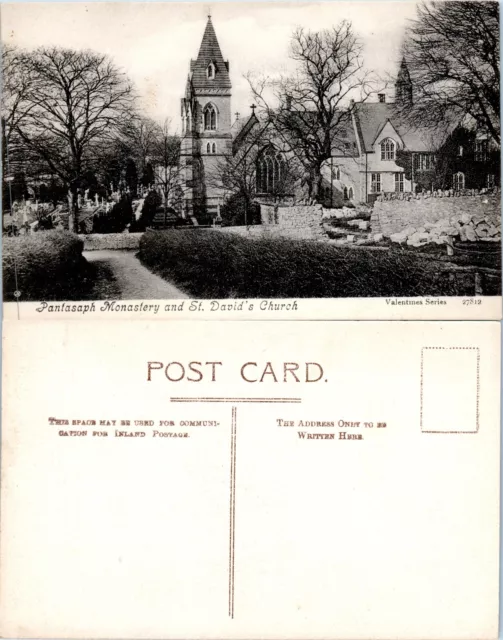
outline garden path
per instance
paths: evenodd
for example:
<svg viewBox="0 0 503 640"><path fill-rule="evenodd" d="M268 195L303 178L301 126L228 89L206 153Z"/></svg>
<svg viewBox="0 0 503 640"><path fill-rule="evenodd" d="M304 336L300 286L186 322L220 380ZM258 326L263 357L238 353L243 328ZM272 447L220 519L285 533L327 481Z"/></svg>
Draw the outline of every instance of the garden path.
<svg viewBox="0 0 503 640"><path fill-rule="evenodd" d="M143 266L136 256L134 251L114 250L99 250L95 251L84 251L83 254L86 259L96 270L97 274L93 299L108 299L112 298L127 299L141 299L145 300L154 299L180 299L189 298L186 294L172 284L153 273Z"/></svg>

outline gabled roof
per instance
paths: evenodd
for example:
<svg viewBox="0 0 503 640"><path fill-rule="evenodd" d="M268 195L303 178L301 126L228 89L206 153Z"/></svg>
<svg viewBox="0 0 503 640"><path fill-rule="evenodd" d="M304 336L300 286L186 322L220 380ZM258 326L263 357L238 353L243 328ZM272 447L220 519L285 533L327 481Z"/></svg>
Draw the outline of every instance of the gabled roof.
<svg viewBox="0 0 503 640"><path fill-rule="evenodd" d="M331 152L333 156L346 157L353 157L359 155L356 138L350 114L347 110L340 109L334 116L331 135ZM297 131L305 139L324 135L324 130L319 121L319 115L314 111L305 110L305 111L288 110L288 115L291 119L290 124L293 130ZM281 121L285 116L285 112L281 113L280 124L275 127L279 132L282 128ZM272 120L274 124L275 119L273 112Z"/></svg>
<svg viewBox="0 0 503 640"><path fill-rule="evenodd" d="M401 143L403 144L403 141L400 134L395 127L391 121L392 120L386 119L388 120L384 121L378 130L374 139L372 145L374 145L377 139L381 134L387 124L389 124L395 135L399 138Z"/></svg>
<svg viewBox="0 0 503 640"><path fill-rule="evenodd" d="M233 153L236 153L248 135L255 125L259 123L259 121L254 111L252 113L246 122L241 122L237 121L233 126L235 135L232 146L233 146Z"/></svg>
<svg viewBox="0 0 503 640"><path fill-rule="evenodd" d="M231 84L229 73L229 66L228 62L224 60L216 35L211 19L209 16L203 36L197 59L190 63L192 85L196 91L203 88L208 88L231 89ZM210 63L215 64L215 75L214 79L208 79L207 74L207 70Z"/></svg>
<svg viewBox="0 0 503 640"><path fill-rule="evenodd" d="M456 125L440 127L427 126L419 128L407 123L397 112L396 106L392 103L366 103L355 103L353 112L363 151L371 152L375 141L379 133L388 120L400 136L407 150L417 152L428 152L433 151L436 142L440 144L444 141L447 128L453 129Z"/></svg>
<svg viewBox="0 0 503 640"><path fill-rule="evenodd" d="M254 112L247 121L233 124L233 153L235 153L246 143L253 145L260 144L266 129L271 126L272 139L276 138L283 141L286 146L290 146L282 133L282 127L277 125L275 115L273 111L265 122L259 120ZM349 112L341 111L341 117L334 129L331 142L332 156L337 157L357 157L359 153L356 137ZM309 111L298 112L290 111L291 117L296 119L299 128L306 126L306 136L310 132L312 127L313 135L317 128L317 114ZM254 129L256 125L260 125L258 129ZM294 147L292 152L297 153Z"/></svg>

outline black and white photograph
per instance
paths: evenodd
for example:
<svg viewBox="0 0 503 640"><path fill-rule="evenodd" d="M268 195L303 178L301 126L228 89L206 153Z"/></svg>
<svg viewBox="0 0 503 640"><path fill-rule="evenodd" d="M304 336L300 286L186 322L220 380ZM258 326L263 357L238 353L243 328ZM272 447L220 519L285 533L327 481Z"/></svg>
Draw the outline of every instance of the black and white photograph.
<svg viewBox="0 0 503 640"><path fill-rule="evenodd" d="M2 196L4 301L18 304L82 301L312 299L407 299L418 305L447 297L465 298L472 306L501 296L500 97L500 35L498 2L473 0L377 2L225 3L2 3Z"/></svg>

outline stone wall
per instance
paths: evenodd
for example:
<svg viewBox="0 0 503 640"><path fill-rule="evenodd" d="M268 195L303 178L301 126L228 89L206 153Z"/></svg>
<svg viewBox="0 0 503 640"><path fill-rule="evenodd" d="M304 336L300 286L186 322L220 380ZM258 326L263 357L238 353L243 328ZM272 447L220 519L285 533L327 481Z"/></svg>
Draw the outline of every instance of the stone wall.
<svg viewBox="0 0 503 640"><path fill-rule="evenodd" d="M387 194L378 198L374 205L371 218L372 233L383 233L386 237L412 227L420 227L427 223L435 223L441 220L447 220L454 217L459 218L464 214L472 216L486 216L499 225L501 221L501 205L500 194L496 192L487 193L465 192L462 194L448 191L414 195L408 194Z"/></svg>
<svg viewBox="0 0 503 640"><path fill-rule="evenodd" d="M94 234L82 235L78 236L84 241L84 251L105 250L131 250L139 248L140 239L144 233L112 233L110 234Z"/></svg>
<svg viewBox="0 0 503 640"><path fill-rule="evenodd" d="M323 208L321 204L309 205L301 205L287 206L260 204L262 227L267 228L270 233L286 237L317 238L323 237L325 233L322 226Z"/></svg>
<svg viewBox="0 0 503 640"><path fill-rule="evenodd" d="M263 225L241 226L215 227L215 229L224 233L237 235L249 238L279 237L302 240L316 240L320 239L320 235L313 232L312 228L298 227L300 228L290 227L284 227L277 225L273 225L261 224Z"/></svg>

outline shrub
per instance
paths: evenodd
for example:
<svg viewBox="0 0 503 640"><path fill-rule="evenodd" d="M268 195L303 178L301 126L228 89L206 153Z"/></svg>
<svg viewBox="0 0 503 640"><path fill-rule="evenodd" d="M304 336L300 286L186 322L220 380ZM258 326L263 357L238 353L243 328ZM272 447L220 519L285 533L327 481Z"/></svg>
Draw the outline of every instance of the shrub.
<svg viewBox="0 0 503 640"><path fill-rule="evenodd" d="M20 301L33 300L55 300L78 299L80 282L87 263L82 255L83 243L77 236L65 231L40 231L31 235L3 238L3 280L4 300L9 301L15 300L14 291L21 291Z"/></svg>
<svg viewBox="0 0 503 640"><path fill-rule="evenodd" d="M148 192L147 196L145 198L141 214L139 220L134 220L131 227L130 232L136 232L145 231L146 228L151 225L154 219L156 211L162 204L162 197L154 190Z"/></svg>
<svg viewBox="0 0 503 640"><path fill-rule="evenodd" d="M213 230L174 230L147 233L141 238L139 255L144 264L163 277L173 281L196 298L260 298L265 297L286 298L363 297L461 295L456 285L427 258L404 252L373 251L364 249L358 250L314 242L272 238L247 239Z"/></svg>
<svg viewBox="0 0 503 640"><path fill-rule="evenodd" d="M228 226L255 225L260 224L260 207L257 203L252 203L241 194L235 194L230 196L221 209L222 226Z"/></svg>
<svg viewBox="0 0 503 640"><path fill-rule="evenodd" d="M133 219L133 213L131 199L127 196L123 196L121 200L113 206L111 210L107 213L95 214L93 221L92 233L121 233L125 229L127 225L132 223ZM80 230L86 234L87 230Z"/></svg>

